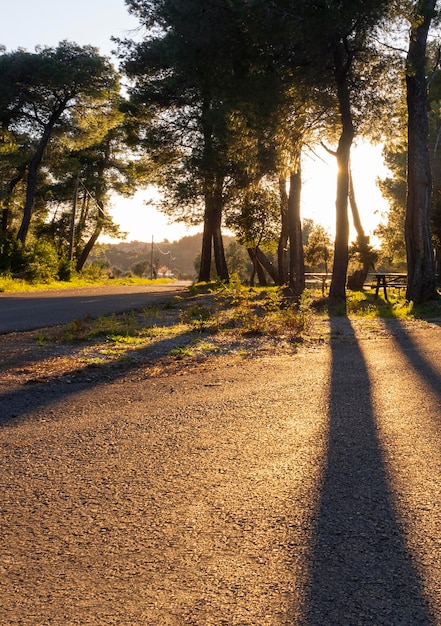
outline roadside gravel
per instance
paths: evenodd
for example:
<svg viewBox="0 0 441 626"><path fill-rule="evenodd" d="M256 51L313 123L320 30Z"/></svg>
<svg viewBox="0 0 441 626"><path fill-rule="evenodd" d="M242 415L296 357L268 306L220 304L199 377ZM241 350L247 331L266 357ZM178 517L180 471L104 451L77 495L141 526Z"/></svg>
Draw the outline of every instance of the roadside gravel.
<svg viewBox="0 0 441 626"><path fill-rule="evenodd" d="M149 626L410 625L441 624L441 520L439 486L441 479L441 329L436 323L335 319L318 321L314 339L298 348L256 341L248 351L236 349L179 361L162 355L124 365L79 368L77 354L23 352L9 344L11 366L1 378L1 507L0 616L4 625L145 625Z"/></svg>

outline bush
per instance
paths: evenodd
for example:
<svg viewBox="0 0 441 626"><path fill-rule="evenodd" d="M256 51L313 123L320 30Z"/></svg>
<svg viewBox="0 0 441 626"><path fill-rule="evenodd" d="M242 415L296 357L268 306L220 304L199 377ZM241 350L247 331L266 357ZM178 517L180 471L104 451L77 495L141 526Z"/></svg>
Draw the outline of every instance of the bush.
<svg viewBox="0 0 441 626"><path fill-rule="evenodd" d="M107 263L103 261L99 261L88 264L83 268L82 273L83 278L92 282L101 280L109 277L111 273L110 269Z"/></svg>
<svg viewBox="0 0 441 626"><path fill-rule="evenodd" d="M66 282L70 281L74 278L76 274L75 267L75 263L66 259L62 259L59 263L58 273L58 277L60 281L66 281Z"/></svg>
<svg viewBox="0 0 441 626"><path fill-rule="evenodd" d="M26 260L25 273L28 280L35 283L40 282L45 283L53 281L58 277L59 267L59 259L55 248L53 244L44 240L40 240L33 243L26 251Z"/></svg>
<svg viewBox="0 0 441 626"><path fill-rule="evenodd" d="M5 274L19 274L24 272L26 264L26 258L24 248L21 242L16 239L15 236L0 234L0 273Z"/></svg>

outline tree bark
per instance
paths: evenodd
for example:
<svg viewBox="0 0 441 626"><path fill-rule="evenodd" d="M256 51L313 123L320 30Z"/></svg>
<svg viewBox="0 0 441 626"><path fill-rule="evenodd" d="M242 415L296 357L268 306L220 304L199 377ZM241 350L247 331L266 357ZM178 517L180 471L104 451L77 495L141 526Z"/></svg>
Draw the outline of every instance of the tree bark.
<svg viewBox="0 0 441 626"><path fill-rule="evenodd" d="M429 29L437 0L421 0L418 4L415 25L411 27L406 76L408 119L408 145L407 200L405 226L405 232L408 278L406 298L416 304L437 298L434 255L430 227L432 180L428 141L428 118L427 81L425 72L427 39Z"/></svg>
<svg viewBox="0 0 441 626"><path fill-rule="evenodd" d="M211 116L210 96L206 95L203 101L201 115L201 121L204 139L203 156L204 180L204 199L205 203L204 226L202 242L201 259L199 282L209 282L211 271L212 250L213 248L217 275L222 280L229 282L229 275L226 260L221 229L223 205L223 175L216 169L216 163Z"/></svg>
<svg viewBox="0 0 441 626"><path fill-rule="evenodd" d="M286 188L286 182L285 177L281 176L279 179L280 201L281 205L281 228L278 245L278 264L279 284L284 285L288 284L289 277L288 266L288 257L287 253L289 237L288 210L288 196Z"/></svg>
<svg viewBox="0 0 441 626"><path fill-rule="evenodd" d="M199 275L199 282L208 282L211 277L211 270L212 252L214 249L214 257L217 275L222 280L229 281L229 274L226 261L221 228L222 218L222 193L220 188L215 193L211 192L206 194L205 199L205 206L204 225L202 241L201 260Z"/></svg>
<svg viewBox="0 0 441 626"><path fill-rule="evenodd" d="M100 235L102 231L102 224L98 223L93 233L83 249L77 261L76 266L76 271L81 272L86 262L89 255Z"/></svg>
<svg viewBox="0 0 441 626"><path fill-rule="evenodd" d="M198 282L209 282L211 277L212 244L212 227L209 214L206 207L204 219L204 223L202 239L201 258Z"/></svg>
<svg viewBox="0 0 441 626"><path fill-rule="evenodd" d="M290 178L288 202L288 222L290 246L289 269L289 285L294 296L300 296L303 292L305 288L304 256L303 247L300 206L302 181L301 180L301 159L299 153L296 159L296 168L290 173Z"/></svg>
<svg viewBox="0 0 441 626"><path fill-rule="evenodd" d="M66 99L59 103L59 105L53 112L44 128L44 130L34 154L28 165L28 173L27 178L25 202L22 221L17 236L18 240L25 244L32 216L35 199L38 171L46 148L54 128L66 107L68 100Z"/></svg>
<svg viewBox="0 0 441 626"><path fill-rule="evenodd" d="M348 263L349 226L348 213L349 173L350 152L354 134L348 80L348 75L351 59L348 55L344 41L338 40L334 47L334 64L342 129L336 154L338 168L336 198L336 229L333 270L329 295L333 299L345 302L346 298L346 283Z"/></svg>
<svg viewBox="0 0 441 626"><path fill-rule="evenodd" d="M1 232L5 235L7 234L9 229L10 215L10 209L11 199L15 188L18 184L24 177L26 171L26 167L20 167L16 176L12 179L10 181L7 186L7 193L6 197L4 201L4 206L2 210L1 224L0 228Z"/></svg>
<svg viewBox="0 0 441 626"><path fill-rule="evenodd" d="M252 248L247 248L247 251L249 256L252 263L252 269L249 282L251 288L255 286L255 277L257 270L257 262L256 257Z"/></svg>
<svg viewBox="0 0 441 626"><path fill-rule="evenodd" d="M279 276L276 267L268 259L262 250L258 246L254 250L255 256L259 265L262 266L269 275L275 284L278 285L279 283Z"/></svg>
<svg viewBox="0 0 441 626"><path fill-rule="evenodd" d="M223 206L222 191L220 188L215 195L213 211L213 243L216 271L219 278L224 281L229 282L229 273L226 261L225 252L222 234L222 212Z"/></svg>
<svg viewBox="0 0 441 626"><path fill-rule="evenodd" d="M254 288L255 281L254 283L256 273L257 273L259 285L262 286L266 286L268 284L264 269L262 265L259 261L258 254L259 248L247 248L248 254L253 264L253 268L252 273L250 277L250 286Z"/></svg>
<svg viewBox="0 0 441 626"><path fill-rule="evenodd" d="M349 182L348 195L354 226L357 233L358 238L362 239L366 239L365 233L361 221L358 206L355 195L352 173L350 167L348 172L349 178Z"/></svg>
<svg viewBox="0 0 441 626"><path fill-rule="evenodd" d="M355 194L351 169L349 167L349 200L354 226L357 233L357 242L359 251L363 266L362 270L358 270L347 279L348 288L355 290L362 290L370 269L369 254L369 237L365 235L365 233L361 221Z"/></svg>

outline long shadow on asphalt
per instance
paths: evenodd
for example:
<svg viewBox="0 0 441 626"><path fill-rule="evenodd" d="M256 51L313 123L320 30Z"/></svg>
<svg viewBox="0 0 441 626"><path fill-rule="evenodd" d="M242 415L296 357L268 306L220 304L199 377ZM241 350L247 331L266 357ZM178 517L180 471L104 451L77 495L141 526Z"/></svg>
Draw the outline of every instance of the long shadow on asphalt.
<svg viewBox="0 0 441 626"><path fill-rule="evenodd" d="M409 363L420 377L432 388L432 390L438 397L441 401L441 379L440 372L435 369L428 359L422 354L419 346L407 331L403 324L394 324L394 320L384 319L385 323L389 330L396 344L402 353L407 359Z"/></svg>
<svg viewBox="0 0 441 626"><path fill-rule="evenodd" d="M350 626L354 624L400 626L430 625L435 623L423 594L421 584L412 564L395 511L376 429L368 371L354 333L348 320L348 337L332 341L332 361L328 456L316 524L310 587L307 603L307 625L320 626L335 624Z"/></svg>
<svg viewBox="0 0 441 626"><path fill-rule="evenodd" d="M153 356L150 362L148 349L141 348L132 354L140 356L144 354L146 358L141 358L141 363L137 362L121 364L116 363L104 364L92 368L84 366L72 371L63 376L45 377L43 382L39 381L23 385L12 391L0 394L0 428L23 419L32 419L36 412L49 407L60 400L84 391L114 382L130 374L131 371L139 371L140 366L145 369L158 360ZM188 345L194 337L194 333L184 332L173 337L173 346L180 345ZM158 350L162 344L168 345L169 339L165 339L156 343Z"/></svg>

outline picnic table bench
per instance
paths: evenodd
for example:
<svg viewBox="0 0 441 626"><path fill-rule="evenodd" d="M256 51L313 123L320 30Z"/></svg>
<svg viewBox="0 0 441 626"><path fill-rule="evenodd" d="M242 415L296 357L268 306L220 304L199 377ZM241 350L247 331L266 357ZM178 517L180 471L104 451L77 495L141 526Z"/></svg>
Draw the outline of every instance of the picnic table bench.
<svg viewBox="0 0 441 626"><path fill-rule="evenodd" d="M331 280L331 276L329 273L313 272L305 272L305 283L310 286L320 286L323 294L327 285Z"/></svg>
<svg viewBox="0 0 441 626"><path fill-rule="evenodd" d="M375 293L375 298L378 298L379 291L383 288L384 298L388 302L387 288L406 289L407 285L407 273L387 272L375 272L368 275L368 280L374 283ZM332 275L328 273L314 272L305 272L305 283L310 286L320 286L323 293L331 281Z"/></svg>
<svg viewBox="0 0 441 626"><path fill-rule="evenodd" d="M384 293L384 297L386 301L388 301L387 288L405 289L407 286L407 273L381 272L376 272L368 275L375 279L375 298L378 298L380 288L382 288Z"/></svg>

